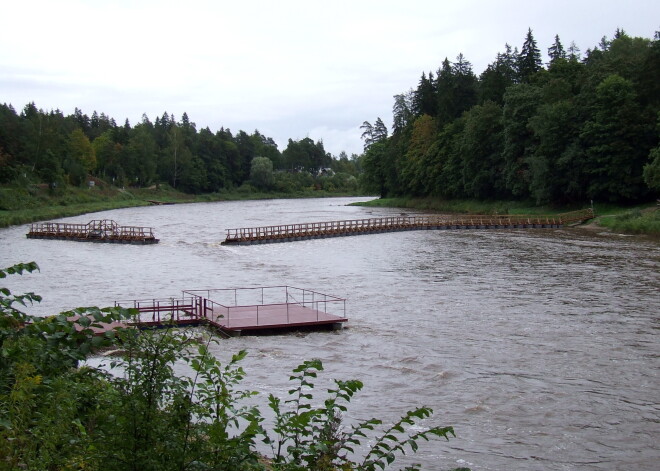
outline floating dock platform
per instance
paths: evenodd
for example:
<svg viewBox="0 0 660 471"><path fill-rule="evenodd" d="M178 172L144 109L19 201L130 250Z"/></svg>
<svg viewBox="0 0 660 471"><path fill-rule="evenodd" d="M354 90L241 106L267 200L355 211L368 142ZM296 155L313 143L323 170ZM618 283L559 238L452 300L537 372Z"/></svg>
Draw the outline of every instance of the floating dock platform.
<svg viewBox="0 0 660 471"><path fill-rule="evenodd" d="M152 228L148 227L126 226L121 226L112 220L94 220L86 224L55 223L51 222L31 224L30 230L26 235L27 238L42 239L71 240L85 242L120 243L127 244L154 244L160 242L155 236Z"/></svg>
<svg viewBox="0 0 660 471"><path fill-rule="evenodd" d="M272 286L268 287L215 289L183 291L182 298L152 299L115 302L115 306L136 309L139 315L128 324L140 327L158 327L170 325L184 326L205 325L212 327L227 336L274 333L295 330L340 330L346 321L346 299L310 290L288 286Z"/></svg>
<svg viewBox="0 0 660 471"><path fill-rule="evenodd" d="M244 245L293 241L389 232L417 230L487 229L561 228L565 225L584 222L595 217L592 208L553 216L480 215L447 215L390 217L350 220L293 224L244 228L228 229L223 245Z"/></svg>

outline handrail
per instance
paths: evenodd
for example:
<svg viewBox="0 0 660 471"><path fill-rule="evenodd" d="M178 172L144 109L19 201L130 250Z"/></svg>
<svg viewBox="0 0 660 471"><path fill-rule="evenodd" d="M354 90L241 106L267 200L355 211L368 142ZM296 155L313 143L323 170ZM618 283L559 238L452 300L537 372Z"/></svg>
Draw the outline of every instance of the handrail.
<svg viewBox="0 0 660 471"><path fill-rule="evenodd" d="M154 234L153 228L149 227L133 226L121 226L112 220L93 220L86 224L76 223L56 223L52 222L36 223L31 224L27 237L32 238L69 238L79 240L106 241L133 241L156 242Z"/></svg>
<svg viewBox="0 0 660 471"><path fill-rule="evenodd" d="M291 239L343 235L348 235L381 231L412 230L433 228L468 227L555 226L588 220L594 217L593 209L588 209L552 216L508 215L462 215L402 216L349 220L314 222L268 226L236 228L227 229L226 239L224 243L228 243L260 241L275 241L285 239Z"/></svg>
<svg viewBox="0 0 660 471"><path fill-rule="evenodd" d="M287 323L290 323L289 314L289 306L297 305L302 307L315 306L317 313L317 321L321 312L328 315L328 307L340 303L343 316L337 316L341 319L346 319L346 299L312 290L285 285L277 285L275 286L184 290L184 296L203 299L206 307L199 316L217 324L219 317L223 317L222 325L231 326L236 311L240 311L243 318L247 315L255 316L256 321L259 326L260 312L264 306L271 307L286 306L287 318ZM267 291L276 291L285 300L276 302L266 302L264 294L273 295ZM239 301L243 292L252 293L253 300L247 303ZM214 293L223 299L211 299ZM302 301L295 299L301 295ZM316 299L320 296L324 299ZM323 309L320 308L323 302Z"/></svg>

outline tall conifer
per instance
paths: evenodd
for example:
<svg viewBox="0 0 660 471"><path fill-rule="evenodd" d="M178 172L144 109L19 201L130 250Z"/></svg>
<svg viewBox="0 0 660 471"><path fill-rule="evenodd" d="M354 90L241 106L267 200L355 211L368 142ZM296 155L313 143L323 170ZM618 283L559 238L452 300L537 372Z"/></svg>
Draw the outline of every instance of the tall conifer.
<svg viewBox="0 0 660 471"><path fill-rule="evenodd" d="M531 29L530 27L521 51L518 57L518 67L519 77L521 82L529 82L530 78L542 68L542 59Z"/></svg>

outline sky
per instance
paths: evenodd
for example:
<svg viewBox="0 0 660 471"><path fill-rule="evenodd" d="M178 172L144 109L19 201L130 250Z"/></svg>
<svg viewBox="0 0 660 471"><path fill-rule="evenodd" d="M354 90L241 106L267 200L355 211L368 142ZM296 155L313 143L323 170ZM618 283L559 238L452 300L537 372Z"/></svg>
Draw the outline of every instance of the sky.
<svg viewBox="0 0 660 471"><path fill-rule="evenodd" d="M274 139L282 152L290 139L323 140L325 150L337 157L343 150L349 155L363 152L360 127L365 120L373 123L379 117L391 128L393 96L416 87L423 72L437 71L445 57L452 61L462 52L478 76L507 44L520 49L530 27L546 62L548 50L557 34L566 48L573 40L583 53L622 27L629 35L651 38L660 27L660 3L656 0L491 0L346 0L237 0L230 2L222 0L0 0L0 103L11 104L19 113L30 101L44 111L59 110L67 116L77 108L85 114L104 113L121 125L127 118L132 126L139 123L145 114L152 122L166 112L179 122L184 111L199 129L258 132Z"/></svg>

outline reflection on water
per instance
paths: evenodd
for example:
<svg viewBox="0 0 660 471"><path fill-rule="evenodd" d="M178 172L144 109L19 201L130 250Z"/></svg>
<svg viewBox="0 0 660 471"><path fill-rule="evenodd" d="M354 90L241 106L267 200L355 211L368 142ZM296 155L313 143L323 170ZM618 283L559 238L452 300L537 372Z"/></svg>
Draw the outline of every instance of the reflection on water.
<svg viewBox="0 0 660 471"><path fill-rule="evenodd" d="M42 272L3 280L13 292L34 291L45 298L32 312L48 314L81 305L109 305L115 300L178 295L182 290L289 284L347 298L348 328L338 333L236 338L220 342L215 348L221 359L246 348L247 386L262 392L286 393L288 372L304 359L322 358L328 379L360 378L366 387L354 400L346 421L376 417L392 421L409 409L422 404L434 408L436 422L454 425L459 438L425 445L414 460L433 470L467 465L474 470L657 469L659 420L658 375L659 358L660 246L647 240L577 230L417 231L250 246L221 246L227 228L398 215L402 210L347 207L348 199L331 199L212 203L125 209L67 219L63 222L86 222L94 218L113 219L124 225L152 226L162 243L152 246L128 246L25 239L26 226L0 230L0 256L3 266L35 259Z"/></svg>

